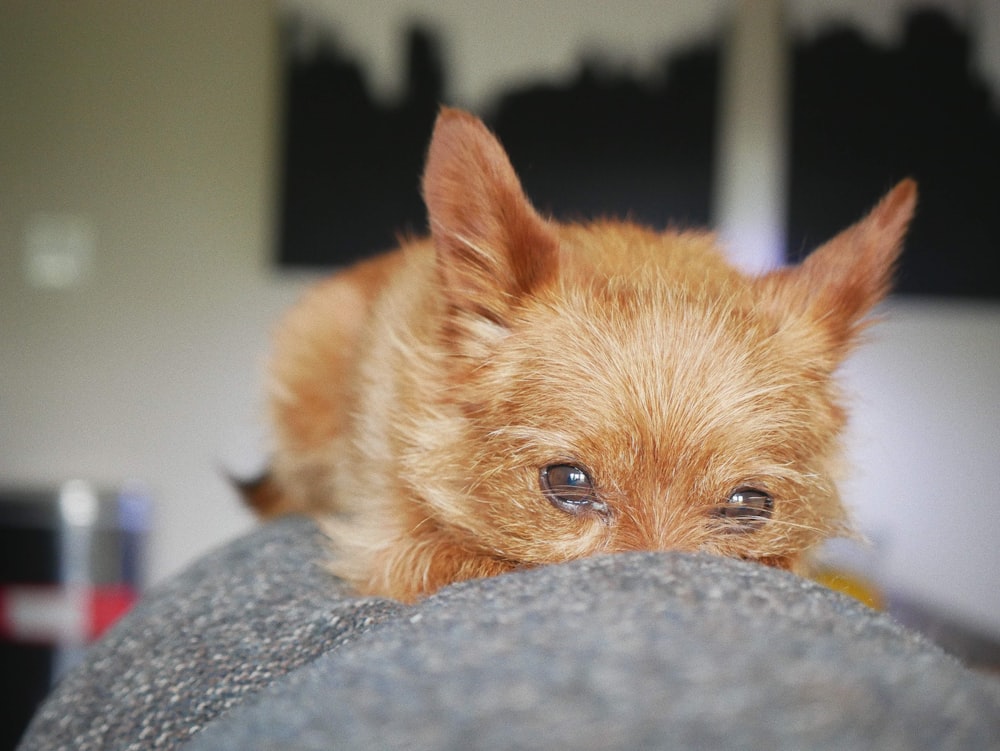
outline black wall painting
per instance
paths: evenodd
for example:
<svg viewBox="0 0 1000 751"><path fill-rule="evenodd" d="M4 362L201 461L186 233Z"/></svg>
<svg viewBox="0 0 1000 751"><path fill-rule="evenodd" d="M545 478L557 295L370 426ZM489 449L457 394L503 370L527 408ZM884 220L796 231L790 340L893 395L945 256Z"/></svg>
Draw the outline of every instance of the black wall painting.
<svg viewBox="0 0 1000 751"><path fill-rule="evenodd" d="M422 232L426 223L417 185L435 113L445 96L442 67L432 38L417 29L410 33L407 90L401 101L389 106L376 101L366 85L363 71L357 64L341 55L332 43L324 41L306 57L289 56L286 69L286 114L283 137L283 181L280 202L280 264L289 266L316 267L340 265L390 248L399 234Z"/></svg>
<svg viewBox="0 0 1000 751"><path fill-rule="evenodd" d="M717 48L695 49L662 61L665 73L645 82L584 61L576 78L564 87L544 84L500 93L488 111L479 113L500 136L531 200L543 212L564 218L626 215L661 228L671 221L705 225L708 221L716 102ZM447 102L446 71L433 33L415 28L409 33L408 87L401 102L389 106L376 101L364 85L363 72L328 42L306 58L289 60L280 260L288 266L337 265L390 247L399 233L421 233L427 224L419 193L419 176L433 121L442 102Z"/></svg>
<svg viewBox="0 0 1000 751"><path fill-rule="evenodd" d="M927 11L909 15L901 44L885 48L851 27L833 28L807 40L792 40L788 258L794 260L860 216L897 180L912 175L921 183L921 203L899 275L900 293L1000 298L1000 280L994 259L1000 250L1000 111L970 67L969 40L948 15ZM573 79L560 85L541 83L495 93L481 115L502 139L532 201L544 212L566 219L624 215L656 227L709 225L721 46L711 43L680 49L658 61L655 74L644 78L583 58ZM391 105L376 99L366 85L364 71L327 39L304 54L287 54L278 265L283 267L332 268L391 247L401 235L423 234L427 223L419 194L419 176L433 121L440 104L448 102L448 65L433 29L412 28L408 37L408 76L405 94ZM295 20L288 20L287 33L296 34Z"/></svg>
<svg viewBox="0 0 1000 751"><path fill-rule="evenodd" d="M902 293L1000 298L1000 135L1000 111L985 84L972 74L969 40L946 15L922 11L908 17L901 45L889 49L867 41L859 32L845 28L830 31L807 44L797 44L794 49L789 196L789 255L793 259L863 214L893 182L911 175L921 186L918 212L907 241L896 287Z"/></svg>

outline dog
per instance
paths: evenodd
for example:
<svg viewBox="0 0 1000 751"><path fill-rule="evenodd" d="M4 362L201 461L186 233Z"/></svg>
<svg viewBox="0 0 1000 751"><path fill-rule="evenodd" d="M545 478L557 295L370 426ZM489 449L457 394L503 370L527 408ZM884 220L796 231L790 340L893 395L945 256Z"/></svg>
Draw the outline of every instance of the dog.
<svg viewBox="0 0 1000 751"><path fill-rule="evenodd" d="M711 232L700 230L657 231L625 221L560 222L541 216L528 200L501 144L480 120L460 110L442 109L434 127L422 183L430 234L344 270L311 288L278 326L269 367L268 402L276 441L270 475L251 495L264 516L296 511L318 517L333 543L333 571L364 593L410 602L453 582L602 553L633 550L704 551L799 571L810 548L850 529L835 483L847 410L835 374L870 322L869 314L888 292L918 192L912 179L899 183L863 218L811 253L802 263L753 276L731 267Z"/></svg>

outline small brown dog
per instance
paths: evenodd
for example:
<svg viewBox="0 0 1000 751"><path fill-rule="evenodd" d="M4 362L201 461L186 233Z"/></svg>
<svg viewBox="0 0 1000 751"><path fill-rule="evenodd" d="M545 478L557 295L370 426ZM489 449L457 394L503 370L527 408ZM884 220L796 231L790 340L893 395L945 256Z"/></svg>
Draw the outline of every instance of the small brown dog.
<svg viewBox="0 0 1000 751"><path fill-rule="evenodd" d="M542 218L529 203L501 145L479 120L461 111L443 110L435 127L422 184L432 236L346 270L311 290L280 326L271 365L271 405L277 442L270 484L257 493L262 514L304 510L322 519L335 545L335 571L365 592L411 601L451 582L604 552L665 549L704 551L794 569L814 544L847 528L833 478L846 413L833 375L858 338L866 315L885 295L917 194L913 181L900 182L865 218L821 247L800 265L752 278L727 264L710 233L658 232L625 222L559 223Z"/></svg>

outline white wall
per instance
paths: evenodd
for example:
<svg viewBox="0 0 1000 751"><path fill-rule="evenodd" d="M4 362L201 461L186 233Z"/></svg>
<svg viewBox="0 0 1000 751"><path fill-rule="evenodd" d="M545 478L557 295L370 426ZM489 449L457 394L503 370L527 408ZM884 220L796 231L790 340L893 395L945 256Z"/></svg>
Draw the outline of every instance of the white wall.
<svg viewBox="0 0 1000 751"><path fill-rule="evenodd" d="M428 21L448 32L441 37L449 60L462 62L449 69L448 89L453 103L472 108L483 104L483 93L540 79L557 82L576 75L580 52L594 53L610 63L644 71L655 65L663 50L707 39L714 31L728 0L629 0L625 3L590 0L386 0L366 3L337 0L276 0L282 9L294 11L313 21L329 22L335 30L335 41L352 56L362 61L375 94L392 98L405 84L405 49L401 43L408 25L415 21Z"/></svg>
<svg viewBox="0 0 1000 751"><path fill-rule="evenodd" d="M0 481L53 483L75 475L111 484L135 477L148 484L158 503L151 555L152 577L161 579L210 545L247 528L251 522L223 481L217 465L254 430L268 325L295 295L295 281L282 281L269 268L275 129L276 37L268 2L204 3L199 0L165 3L97 2L5 2L0 25ZM22 272L23 234L38 211L80 216L95 229L96 251L90 279L80 286L59 290L31 287Z"/></svg>
<svg viewBox="0 0 1000 751"><path fill-rule="evenodd" d="M841 487L861 526L877 544L882 574L894 589L929 604L947 608L971 625L1000 636L1000 505L997 501L997 470L1000 465L1000 304L899 298L885 307L883 320L870 330L868 343L855 353L844 373L848 390L855 398L851 430L849 480Z"/></svg>
<svg viewBox="0 0 1000 751"><path fill-rule="evenodd" d="M253 524L220 476L218 464L254 458L260 434L261 367L270 324L298 293L304 281L269 269L273 224L278 79L272 7L268 1L139 3L128 0L0 0L0 416L0 481L56 482L76 475L113 483L132 477L148 482L159 504L152 553L152 578L161 580L200 553ZM886 537L886 569L892 584L953 609L959 616L1000 634L1000 507L991 494L1000 451L1000 306L906 299L891 304L888 318L846 373L859 400L852 441L856 474L845 490L867 529ZM348 41L378 63L373 74L391 95L398 28L414 15L440 13L467 34L445 52L460 63L457 99L474 99L478 79L514 80L547 69L556 77L568 71L563 60L582 38L591 49L607 36L636 40L637 58L657 50L659 29L671 39L707 34L723 2L617 4L556 1L545 5L547 19L520 25L537 3L459 1L355 3L311 0L321 11L344 19ZM82 285L60 290L32 287L21 270L24 232L40 211L76 216L95 229L93 269ZM366 19L383 23L382 32L366 36L353 30ZM793 17L804 24L819 5L801 1Z"/></svg>

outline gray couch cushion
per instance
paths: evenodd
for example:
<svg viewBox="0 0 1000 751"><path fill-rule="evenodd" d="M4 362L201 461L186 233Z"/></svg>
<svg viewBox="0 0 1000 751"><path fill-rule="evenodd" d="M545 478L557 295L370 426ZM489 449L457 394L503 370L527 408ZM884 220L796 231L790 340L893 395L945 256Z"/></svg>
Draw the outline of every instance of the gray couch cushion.
<svg viewBox="0 0 1000 751"><path fill-rule="evenodd" d="M353 598L322 566L328 555L324 540L310 520L289 517L270 524L200 560L178 576L153 591L89 652L85 663L62 680L31 723L19 747L22 751L146 749L175 748L219 715L285 673L336 647L401 609L398 604L382 600Z"/></svg>
<svg viewBox="0 0 1000 751"><path fill-rule="evenodd" d="M327 549L313 524L300 518L269 524L201 561L157 590L90 652L87 662L63 681L30 726L22 749L211 749L428 748L444 749L619 748L987 748L1000 742L1000 707L992 684L884 616L792 575L736 561L677 554L634 554L598 558L457 585L413 607L353 595L322 568Z"/></svg>
<svg viewBox="0 0 1000 751"><path fill-rule="evenodd" d="M741 561L679 554L629 554L581 561L453 586L359 637L350 647L320 658L227 716L190 744L187 751L254 749L622 749L983 749L1000 745L1000 704L991 684L885 616L795 576Z"/></svg>

